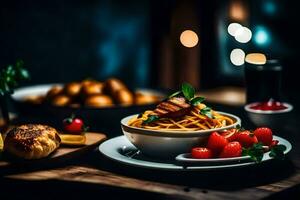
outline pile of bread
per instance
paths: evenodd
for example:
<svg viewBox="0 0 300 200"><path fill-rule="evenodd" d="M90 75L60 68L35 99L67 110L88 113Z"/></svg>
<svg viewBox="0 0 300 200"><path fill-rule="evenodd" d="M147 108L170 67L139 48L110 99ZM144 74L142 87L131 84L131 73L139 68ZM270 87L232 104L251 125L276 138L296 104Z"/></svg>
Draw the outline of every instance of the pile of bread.
<svg viewBox="0 0 300 200"><path fill-rule="evenodd" d="M68 83L63 86L54 86L47 92L46 96L32 97L28 96L25 100L36 104L39 103L47 103L56 106L63 106L80 107L80 106L101 108L105 107L109 107L115 105L124 105L126 106L135 104L136 105L149 104L154 103L159 101L159 97L151 94L145 94L139 92L135 93L128 89L128 88L121 80L114 78L110 78L103 82L98 81L94 80L86 80L79 82L74 82Z"/></svg>

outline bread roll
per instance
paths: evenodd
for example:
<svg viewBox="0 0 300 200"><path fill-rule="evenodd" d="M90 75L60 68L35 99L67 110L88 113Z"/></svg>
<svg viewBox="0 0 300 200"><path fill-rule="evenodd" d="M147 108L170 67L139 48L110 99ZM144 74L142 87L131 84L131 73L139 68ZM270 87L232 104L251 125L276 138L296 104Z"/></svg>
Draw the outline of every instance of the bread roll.
<svg viewBox="0 0 300 200"><path fill-rule="evenodd" d="M58 106L65 106L70 104L71 100L71 98L69 96L62 94L54 97L53 98L51 102L53 105Z"/></svg>
<svg viewBox="0 0 300 200"><path fill-rule="evenodd" d="M47 92L46 97L47 100L51 100L53 97L57 96L62 93L63 89L61 86L54 86Z"/></svg>
<svg viewBox="0 0 300 200"><path fill-rule="evenodd" d="M74 97L78 96L80 94L81 88L81 83L76 82L72 82L67 84L66 84L64 88L64 92L67 96Z"/></svg>
<svg viewBox="0 0 300 200"><path fill-rule="evenodd" d="M132 105L134 102L134 96L129 90L125 89L121 89L121 90L116 91L113 96L114 96L114 99L117 103L125 105Z"/></svg>
<svg viewBox="0 0 300 200"><path fill-rule="evenodd" d="M91 96L91 95L102 94L103 93L104 85L103 83L97 82L89 82L84 84L83 83L81 92L83 96L84 97Z"/></svg>
<svg viewBox="0 0 300 200"><path fill-rule="evenodd" d="M26 159L37 159L41 158L46 157L55 150L59 147L61 140L56 130L49 126L37 124L29 124L25 125L22 125L14 128L9 131L6 136L4 143L4 150L18 157Z"/></svg>
<svg viewBox="0 0 300 200"><path fill-rule="evenodd" d="M111 96L103 95L94 95L87 97L85 100L84 105L90 107L103 107L112 106L113 104L113 102L111 98L109 97Z"/></svg>
<svg viewBox="0 0 300 200"><path fill-rule="evenodd" d="M158 102L158 100L157 96L151 95L138 94L140 93L136 94L135 101L135 102L137 105L150 104Z"/></svg>
<svg viewBox="0 0 300 200"><path fill-rule="evenodd" d="M114 78L110 78L112 79L108 79L105 83L105 91L109 94L114 95L114 93L122 89L126 89L126 87L124 83L118 79Z"/></svg>

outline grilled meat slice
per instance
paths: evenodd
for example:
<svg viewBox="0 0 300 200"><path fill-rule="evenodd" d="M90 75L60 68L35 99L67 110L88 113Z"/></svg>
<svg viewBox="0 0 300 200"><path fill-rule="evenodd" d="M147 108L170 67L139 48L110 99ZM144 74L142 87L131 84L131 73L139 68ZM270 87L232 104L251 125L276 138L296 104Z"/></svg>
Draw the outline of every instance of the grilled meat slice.
<svg viewBox="0 0 300 200"><path fill-rule="evenodd" d="M157 108L153 111L160 117L164 117L175 118L180 117L185 115L191 110L192 106L185 101L187 100L183 97L173 97L157 105Z"/></svg>

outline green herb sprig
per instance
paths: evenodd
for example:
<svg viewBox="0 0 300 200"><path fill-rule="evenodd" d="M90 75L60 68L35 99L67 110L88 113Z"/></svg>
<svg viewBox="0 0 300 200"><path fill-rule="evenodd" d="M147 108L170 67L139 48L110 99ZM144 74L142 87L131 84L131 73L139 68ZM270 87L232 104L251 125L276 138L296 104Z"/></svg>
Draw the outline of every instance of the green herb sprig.
<svg viewBox="0 0 300 200"><path fill-rule="evenodd" d="M265 154L265 149L262 143L259 142L259 143L253 145L252 147L248 148L243 148L242 155L245 156L250 156L251 159L257 163L261 162L263 158L264 152ZM270 148L270 151L269 156L274 158L275 159L283 160L285 156L283 152L287 149L286 148L284 145L280 144L278 145L276 145Z"/></svg>
<svg viewBox="0 0 300 200"><path fill-rule="evenodd" d="M172 98L173 97L183 95L188 101L191 105L195 106L199 104L205 100L205 98L203 97L195 97L195 89L188 83L183 83L180 91L177 91L169 96L168 99Z"/></svg>
<svg viewBox="0 0 300 200"><path fill-rule="evenodd" d="M210 107L206 107L200 110L200 114L204 115L210 118L213 118L212 113L212 109Z"/></svg>
<svg viewBox="0 0 300 200"><path fill-rule="evenodd" d="M254 144L251 148L243 148L242 155L245 156L250 156L250 158L254 161L258 163L261 162L264 154L264 150L263 145L262 143L258 143Z"/></svg>
<svg viewBox="0 0 300 200"><path fill-rule="evenodd" d="M269 153L270 157L274 157L276 159L283 160L285 156L284 153L285 149L286 151L286 146L285 146L281 144L277 145L272 148L271 147L270 154Z"/></svg>
<svg viewBox="0 0 300 200"><path fill-rule="evenodd" d="M0 103L1 111L5 124L6 127L8 127L10 122L9 118L8 109L8 101L11 94L13 94L14 90L18 85L19 81L29 79L29 75L28 71L24 68L24 62L21 60L17 60L15 64L16 65L9 65L0 72Z"/></svg>
<svg viewBox="0 0 300 200"><path fill-rule="evenodd" d="M12 94L14 90L14 88L18 86L18 83L19 81L29 79L29 75L28 71L24 68L24 62L21 60L17 60L15 64L16 65L9 65L4 69L1 71L0 76L0 96L3 96Z"/></svg>
<svg viewBox="0 0 300 200"><path fill-rule="evenodd" d="M149 119L144 120L143 123L144 124L148 124L158 120L159 118L159 116L155 115L151 115L147 118Z"/></svg>

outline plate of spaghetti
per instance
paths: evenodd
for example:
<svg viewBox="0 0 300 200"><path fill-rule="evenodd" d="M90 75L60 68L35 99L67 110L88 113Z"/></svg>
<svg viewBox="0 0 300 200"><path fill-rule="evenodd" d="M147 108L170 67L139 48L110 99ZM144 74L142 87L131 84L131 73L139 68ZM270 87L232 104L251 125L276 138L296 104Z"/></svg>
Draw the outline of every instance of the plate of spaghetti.
<svg viewBox="0 0 300 200"><path fill-rule="evenodd" d="M124 134L130 142L143 152L145 154L157 157L168 157L177 155L206 140L211 133L215 131L219 131L236 127L241 125L241 121L240 118L232 114L214 110L204 103L205 97L195 96L195 91L191 85L186 83L182 85L181 90L176 92L158 104L154 110L147 110L142 113L126 117L121 120L121 126Z"/></svg>
<svg viewBox="0 0 300 200"><path fill-rule="evenodd" d="M237 121L231 116L226 114L222 114L222 112L212 111L211 112L212 117L210 118L200 113L201 110L207 108L207 106L201 103L190 110L187 114L177 118L172 118L164 117L150 123L145 123L151 116L155 116L155 112L151 110L146 110L143 114L134 116L128 121L128 125L134 127L138 128L142 128L150 130L169 131L176 131L180 132L184 131L191 132L206 130L213 129L217 129L225 127L233 124Z"/></svg>

